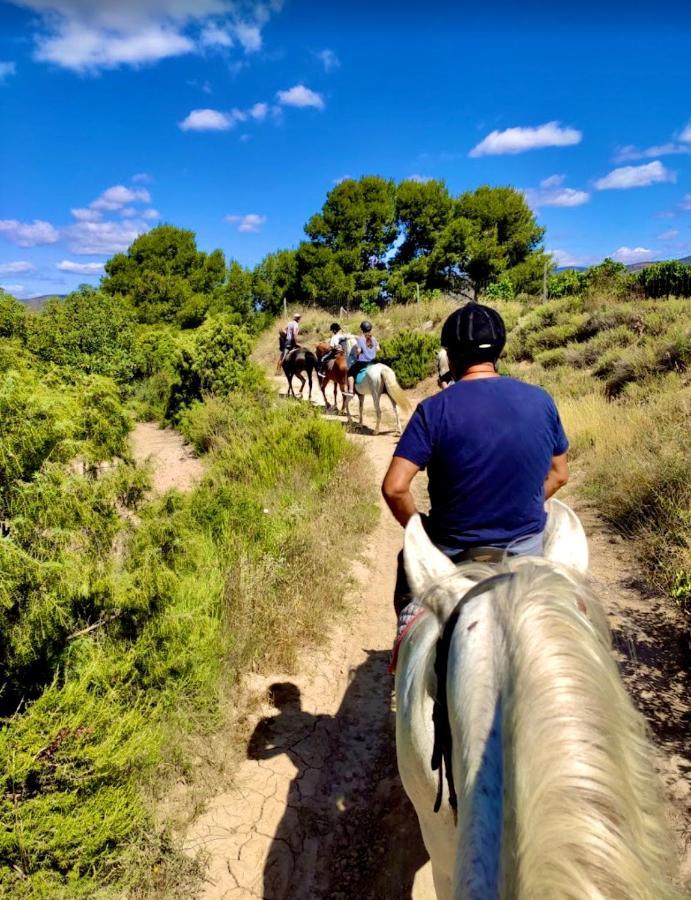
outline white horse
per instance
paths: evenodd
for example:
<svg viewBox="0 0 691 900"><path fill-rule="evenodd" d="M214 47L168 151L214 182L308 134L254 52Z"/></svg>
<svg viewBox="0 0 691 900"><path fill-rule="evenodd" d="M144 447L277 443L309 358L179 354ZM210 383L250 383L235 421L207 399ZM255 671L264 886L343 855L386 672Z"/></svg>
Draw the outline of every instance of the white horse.
<svg viewBox="0 0 691 900"><path fill-rule="evenodd" d="M414 595L424 599L427 610L413 624L400 645L396 675L396 737L398 764L403 784L416 809L431 862L437 896L442 900L659 900L680 896L667 879L672 857L645 723L626 693L612 655L605 612L582 578L587 568L587 544L578 517L564 505L551 500L544 558L515 557L498 567L472 563L457 567L429 541L418 515L406 527L405 565ZM445 783L440 812L433 812L441 778L430 767L434 747L433 698L445 699L449 740L444 743L457 795L457 821L449 802L449 786ZM448 656L438 684L435 669L437 639L451 615L446 632Z"/></svg>
<svg viewBox="0 0 691 900"><path fill-rule="evenodd" d="M401 424L398 411L399 406L405 414L411 413L411 406L404 392L398 383L394 372L390 367L380 363L373 363L367 367L361 382L355 384L355 389L359 402L359 425L363 426L363 415L364 399L366 395L370 395L373 400L376 418L375 434L379 434L381 417L381 398L384 393L389 397L396 421L396 433L401 434ZM350 362L356 341L355 336L349 335L346 340L346 357ZM348 398L346 398L346 411L349 422L351 420Z"/></svg>

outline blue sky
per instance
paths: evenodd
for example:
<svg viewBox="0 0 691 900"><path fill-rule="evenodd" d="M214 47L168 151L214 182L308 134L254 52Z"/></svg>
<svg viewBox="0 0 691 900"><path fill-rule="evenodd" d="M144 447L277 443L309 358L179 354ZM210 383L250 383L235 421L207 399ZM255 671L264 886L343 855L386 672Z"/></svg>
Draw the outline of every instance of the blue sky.
<svg viewBox="0 0 691 900"><path fill-rule="evenodd" d="M20 297L67 291L81 282L97 282L103 261L160 220L195 230L202 250L221 247L228 256L252 266L267 252L299 243L304 224L339 178L374 173L393 178L444 178L454 194L485 183L523 188L547 232L546 245L560 263L587 264L612 254L626 262L686 256L691 250L691 7L683 3L583 2L563 10L542 3L369 1L255 0L16 0L0 4L0 284Z"/></svg>

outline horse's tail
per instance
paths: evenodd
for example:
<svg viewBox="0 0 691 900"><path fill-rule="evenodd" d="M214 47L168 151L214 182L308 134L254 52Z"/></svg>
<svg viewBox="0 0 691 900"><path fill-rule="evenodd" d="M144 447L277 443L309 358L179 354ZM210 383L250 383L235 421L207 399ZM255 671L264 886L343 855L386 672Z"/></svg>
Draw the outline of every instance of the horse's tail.
<svg viewBox="0 0 691 900"><path fill-rule="evenodd" d="M381 364L381 374L382 382L386 392L394 402L404 413L409 414L412 410L411 405L405 393L399 385L394 372L391 368L385 365Z"/></svg>
<svg viewBox="0 0 691 900"><path fill-rule="evenodd" d="M509 830L507 845L515 848L514 884L506 885L507 896L523 898L544 897L655 898L661 900L680 897L668 878L673 858L645 723L627 694L611 652L611 641L604 611L584 582L528 560L512 562L513 580L497 594L496 610L500 633L504 634L506 668L501 691L504 753L505 825Z"/></svg>

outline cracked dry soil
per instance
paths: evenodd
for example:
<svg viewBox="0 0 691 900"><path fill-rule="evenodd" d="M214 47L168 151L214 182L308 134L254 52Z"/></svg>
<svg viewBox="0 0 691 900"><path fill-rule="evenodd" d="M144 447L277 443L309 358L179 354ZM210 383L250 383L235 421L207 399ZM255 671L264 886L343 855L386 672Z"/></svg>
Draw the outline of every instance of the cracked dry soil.
<svg viewBox="0 0 691 900"><path fill-rule="evenodd" d="M402 531L383 507L379 523L367 541L364 557L354 563L355 588L351 619L335 627L324 649L304 651L298 675L249 676L244 688L264 700L243 761L237 766L231 789L220 789L188 831L186 845L191 854L201 851L209 864L198 897L207 900L240 900L247 897L268 900L368 900L434 900L429 864L413 809L403 791L396 770L391 689L392 681L387 668L395 624L392 603L396 555L402 543ZM680 620L666 599L641 593L636 565L626 544L609 533L592 510L580 507L591 545L593 576L608 609L624 676L634 698L651 723L659 750L659 767L670 802L668 811L676 834L684 881L691 875L689 832L691 821L688 745L688 673L676 642L682 633ZM381 480L395 446L392 417L385 412L380 436L352 435L363 446L377 482Z"/></svg>

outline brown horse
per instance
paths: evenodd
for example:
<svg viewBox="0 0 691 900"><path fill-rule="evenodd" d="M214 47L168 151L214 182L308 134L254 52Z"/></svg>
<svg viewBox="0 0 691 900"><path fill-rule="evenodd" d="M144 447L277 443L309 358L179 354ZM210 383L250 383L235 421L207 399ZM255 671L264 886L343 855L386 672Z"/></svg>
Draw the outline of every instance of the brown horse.
<svg viewBox="0 0 691 900"><path fill-rule="evenodd" d="M317 367L317 358L314 353L301 347L297 347L289 352L284 359L282 363L282 367L288 382L288 391L286 396L297 398L293 389L293 377L296 376L300 382L299 398L302 399L305 383L305 378L303 373L306 373L309 384L309 390L308 399L311 400L312 384L313 384L312 377L313 373Z"/></svg>
<svg viewBox="0 0 691 900"><path fill-rule="evenodd" d="M327 361L323 376L319 381L327 410L330 408L325 389L331 381L334 385L333 408L337 410L337 400L338 390L340 386L342 398L342 412L346 412L346 399L343 395L347 387L347 373L348 367L344 351L340 348L334 357ZM315 349L317 359L320 360L332 349L327 342L318 343Z"/></svg>

